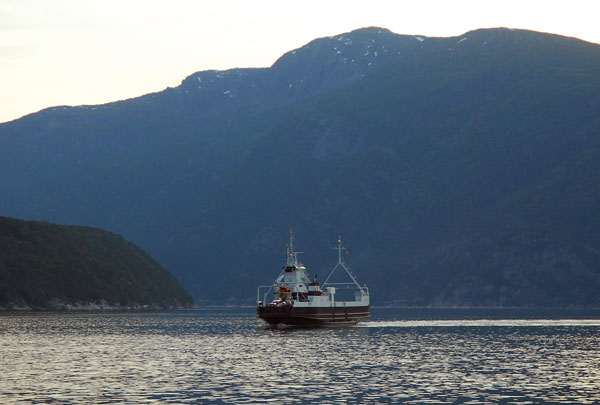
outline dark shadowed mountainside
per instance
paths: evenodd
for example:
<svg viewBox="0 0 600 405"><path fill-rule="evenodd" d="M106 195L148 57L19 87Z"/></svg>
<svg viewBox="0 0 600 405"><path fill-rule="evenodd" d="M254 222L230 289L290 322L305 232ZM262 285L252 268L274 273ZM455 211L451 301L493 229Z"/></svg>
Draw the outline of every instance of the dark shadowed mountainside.
<svg viewBox="0 0 600 405"><path fill-rule="evenodd" d="M54 225L46 222L28 221L0 217L0 308L69 309L138 308L183 308L192 306L192 298L170 273L163 268L144 251L115 234L88 227Z"/></svg>
<svg viewBox="0 0 600 405"><path fill-rule="evenodd" d="M268 283L277 276L283 262L288 229L293 228L308 271L325 275L337 260L331 246L340 232L350 250L347 260L360 281L369 284L373 304L488 306L600 306L600 103L600 46L571 38L522 30L484 29L448 39L398 35L376 27L316 40L284 55L269 68L198 72L186 78L179 87L133 99L99 106L55 107L0 126L0 212L6 215L101 227L119 233L143 247L174 273L200 303L252 303L256 285Z"/></svg>

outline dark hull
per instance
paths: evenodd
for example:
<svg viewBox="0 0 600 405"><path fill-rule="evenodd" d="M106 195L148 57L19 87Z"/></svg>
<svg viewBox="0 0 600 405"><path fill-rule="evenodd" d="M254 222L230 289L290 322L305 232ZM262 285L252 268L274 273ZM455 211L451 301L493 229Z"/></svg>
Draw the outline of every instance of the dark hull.
<svg viewBox="0 0 600 405"><path fill-rule="evenodd" d="M370 306L352 307L327 307L295 308L291 305L282 307L257 307L257 317L272 325L281 324L299 326L343 326L352 325L369 316L370 312Z"/></svg>

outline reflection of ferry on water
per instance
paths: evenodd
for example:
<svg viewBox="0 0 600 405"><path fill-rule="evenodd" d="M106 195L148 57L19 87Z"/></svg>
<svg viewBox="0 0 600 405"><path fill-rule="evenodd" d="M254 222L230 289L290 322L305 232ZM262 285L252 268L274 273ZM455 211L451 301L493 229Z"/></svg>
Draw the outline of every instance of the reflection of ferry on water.
<svg viewBox="0 0 600 405"><path fill-rule="evenodd" d="M290 231L290 241L287 247L287 262L282 272L271 286L258 286L258 298L257 317L270 324L305 325L323 326L340 325L351 325L369 316L370 310L369 292L367 286L360 286L342 259L342 250L345 250L339 237L337 242L338 262L321 287L317 281L316 275L310 280L305 266L298 261L298 253L294 249L294 240L293 235ZM327 283L338 267L343 268L351 279L353 283ZM354 300L336 300L336 291L341 295L346 295L349 291L354 293ZM276 298L271 302L267 303L267 297L271 292Z"/></svg>

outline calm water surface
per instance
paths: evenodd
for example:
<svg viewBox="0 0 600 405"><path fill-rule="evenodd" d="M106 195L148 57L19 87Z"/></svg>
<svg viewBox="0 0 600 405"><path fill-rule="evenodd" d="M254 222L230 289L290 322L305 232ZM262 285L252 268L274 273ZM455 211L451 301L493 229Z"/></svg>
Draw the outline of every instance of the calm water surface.
<svg viewBox="0 0 600 405"><path fill-rule="evenodd" d="M0 314L0 403L160 403L355 402L473 402L569 402L592 403L600 400L600 312L563 312L372 309L371 319L355 327L340 329L269 328L257 321L253 309L238 309L148 313L58 313Z"/></svg>

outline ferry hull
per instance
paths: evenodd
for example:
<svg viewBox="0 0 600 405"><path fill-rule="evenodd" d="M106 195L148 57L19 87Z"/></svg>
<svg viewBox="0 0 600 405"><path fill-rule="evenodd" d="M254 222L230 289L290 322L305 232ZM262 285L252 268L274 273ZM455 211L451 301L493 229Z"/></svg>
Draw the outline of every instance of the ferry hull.
<svg viewBox="0 0 600 405"><path fill-rule="evenodd" d="M262 320L272 325L281 324L299 326L344 326L353 325L363 319L368 317L370 313L370 306L324 307L294 307L290 305L281 307L269 306L257 307L257 316Z"/></svg>

